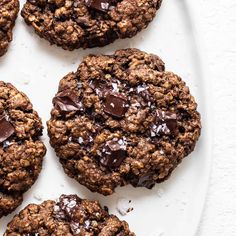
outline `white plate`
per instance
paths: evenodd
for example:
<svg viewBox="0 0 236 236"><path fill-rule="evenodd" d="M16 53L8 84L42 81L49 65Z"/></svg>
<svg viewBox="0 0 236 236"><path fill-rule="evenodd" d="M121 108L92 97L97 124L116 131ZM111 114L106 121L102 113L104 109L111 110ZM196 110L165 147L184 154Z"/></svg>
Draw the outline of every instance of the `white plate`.
<svg viewBox="0 0 236 236"><path fill-rule="evenodd" d="M54 46L50 46L46 41L39 39L30 28L26 26L19 15L14 33L14 40L7 55L0 59L0 79L11 82L19 89L25 92L33 103L35 108L43 119L44 125L49 118L51 107L51 100L57 90L59 80L70 71L74 71L84 55L91 53L111 53L116 49L134 47L159 55L166 63L167 69L179 74L186 81L197 101L202 115L203 128L201 137L193 154L186 158L173 174L169 180L150 191L145 189L128 187L119 188L114 196L106 197L91 193L87 189L65 175L52 149L49 145L45 128L44 137L48 150L44 163L43 170L37 182L24 196L24 202L13 214L1 219L0 232L2 236L7 224L15 214L29 203L37 203L47 199L56 199L61 193L76 193L83 197L100 200L102 204L107 205L112 213L116 213L119 217L128 221L132 230L139 236L157 236L161 235L174 236L193 236L196 231L203 207L207 188L211 161L210 108L209 110L208 77L204 68L205 58L200 41L201 35L193 26L199 21L197 15L200 11L200 7L197 1L171 0L165 0L158 15L148 28L132 39L120 40L107 47L88 50L79 50L72 52L68 52ZM135 209L124 217L119 216L116 207L118 198L124 198L132 200L131 204Z"/></svg>

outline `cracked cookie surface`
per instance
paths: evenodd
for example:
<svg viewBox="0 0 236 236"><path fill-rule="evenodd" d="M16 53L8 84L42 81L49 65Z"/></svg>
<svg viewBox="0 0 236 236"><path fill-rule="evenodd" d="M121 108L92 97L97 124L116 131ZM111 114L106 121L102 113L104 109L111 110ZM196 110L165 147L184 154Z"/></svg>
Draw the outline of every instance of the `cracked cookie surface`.
<svg viewBox="0 0 236 236"><path fill-rule="evenodd" d="M166 72L163 61L157 56L134 49L117 50L114 55L88 55L82 62L75 73L70 73L61 80L58 91L53 100L54 107L51 112L51 119L47 122L50 141L66 173L91 190L106 195L112 194L117 186L122 186L130 184L136 187L145 187L151 189L154 185L167 179L183 158L192 152L199 137L201 128L200 116L197 110L197 105L188 88L180 77L171 72Z"/></svg>
<svg viewBox="0 0 236 236"><path fill-rule="evenodd" d="M42 166L43 157L46 153L46 149L43 143L39 139L42 134L42 129L43 129L41 121L36 111L34 111L32 105L27 97L24 93L20 92L11 84L0 81L0 218L4 215L8 214L16 208L22 201L22 194L31 187L37 178L41 170Z"/></svg>
<svg viewBox="0 0 236 236"><path fill-rule="evenodd" d="M88 0L33 0L27 0L21 13L27 24L32 26L39 36L48 40L51 44L55 44L67 50L71 50L79 48L90 48L100 46L104 46L119 38L131 38L148 25L154 17L161 4L161 0Z"/></svg>
<svg viewBox="0 0 236 236"><path fill-rule="evenodd" d="M15 20L16 20L19 9L19 1L17 0L1 0L0 3L0 56L3 56L6 52L10 42L12 41L12 31L15 24Z"/></svg>
<svg viewBox="0 0 236 236"><path fill-rule="evenodd" d="M8 225L7 229L4 236L22 236L35 235L45 236L52 235L63 236L61 235L72 236L74 235L79 236L135 236L135 234L130 231L128 224L124 221L120 221L115 215L110 215L107 211L103 209L97 201L93 201L82 199L75 195L62 195L57 202L49 200L39 205L34 204L30 204L17 215L13 219Z"/></svg>

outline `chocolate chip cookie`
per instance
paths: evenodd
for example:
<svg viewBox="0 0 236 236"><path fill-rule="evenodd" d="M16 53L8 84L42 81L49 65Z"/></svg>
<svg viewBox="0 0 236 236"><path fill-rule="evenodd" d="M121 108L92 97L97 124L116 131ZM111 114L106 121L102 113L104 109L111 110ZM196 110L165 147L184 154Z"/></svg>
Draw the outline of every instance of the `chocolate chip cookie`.
<svg viewBox="0 0 236 236"><path fill-rule="evenodd" d="M9 44L12 40L12 30L14 26L17 16L19 9L19 1L17 0L1 0L0 3L0 56L4 55L6 52Z"/></svg>
<svg viewBox="0 0 236 236"><path fill-rule="evenodd" d="M128 38L132 37L147 26L151 22L155 15L161 4L161 0L27 0L21 13L27 24L33 26L36 32L39 36L48 40L51 44L55 44L67 50L71 50L79 48L89 48L106 45L119 38Z"/></svg>
<svg viewBox="0 0 236 236"><path fill-rule="evenodd" d="M0 81L0 218L3 216L8 214L21 204L23 193L30 188L37 178L41 170L43 156L45 155L46 149L43 143L39 139L42 134L42 129L43 129L41 121L36 111L34 111L32 105L27 97L24 93L20 92L11 84Z"/></svg>
<svg viewBox="0 0 236 236"><path fill-rule="evenodd" d="M135 234L130 231L128 225L125 221L120 221L115 215L110 215L107 211L103 209L97 201L90 201L85 199L81 199L76 195L62 195L57 202L48 200L39 205L33 204L29 205L17 215L13 219L8 225L7 229L4 236L27 236L32 235L36 236L38 235L42 236L55 235L74 236L72 235L91 236L135 236Z"/></svg>
<svg viewBox="0 0 236 236"><path fill-rule="evenodd" d="M197 105L188 88L179 76L171 72L166 72L163 61L157 56L134 49L118 50L112 55L90 55L85 58L75 73L69 73L60 81L59 90L53 100L54 107L51 112L51 118L48 122L48 131L51 144L55 150L66 173L73 178L93 191L108 195L113 193L116 187L131 184L135 187L142 186L151 189L154 185L167 179L183 158L192 152L199 137L201 128L200 116L197 110Z"/></svg>

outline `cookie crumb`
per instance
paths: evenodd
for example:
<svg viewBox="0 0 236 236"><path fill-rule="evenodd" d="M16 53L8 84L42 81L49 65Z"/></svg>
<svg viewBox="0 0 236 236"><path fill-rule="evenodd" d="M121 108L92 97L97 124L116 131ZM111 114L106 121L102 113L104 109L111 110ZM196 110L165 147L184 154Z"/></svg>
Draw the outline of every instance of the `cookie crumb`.
<svg viewBox="0 0 236 236"><path fill-rule="evenodd" d="M131 205L132 201L125 198L120 198L119 200L118 198L117 205L117 209L119 213L123 216L127 215L129 212L133 211L134 208Z"/></svg>
<svg viewBox="0 0 236 236"><path fill-rule="evenodd" d="M164 193L164 190L161 188L160 187L157 191L157 195L160 199L163 195Z"/></svg>
<svg viewBox="0 0 236 236"><path fill-rule="evenodd" d="M42 201L42 195L38 193L36 193L35 195L34 193L34 198L38 201Z"/></svg>
<svg viewBox="0 0 236 236"><path fill-rule="evenodd" d="M157 230L157 231L151 234L150 236L164 236L164 232L160 230Z"/></svg>

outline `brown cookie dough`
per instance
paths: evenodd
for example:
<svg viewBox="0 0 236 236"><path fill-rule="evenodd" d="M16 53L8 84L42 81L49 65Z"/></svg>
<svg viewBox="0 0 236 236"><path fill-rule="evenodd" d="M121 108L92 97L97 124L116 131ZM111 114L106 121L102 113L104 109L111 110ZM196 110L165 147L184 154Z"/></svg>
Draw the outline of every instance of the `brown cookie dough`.
<svg viewBox="0 0 236 236"><path fill-rule="evenodd" d="M115 215L110 215L107 211L103 209L97 201L90 201L85 199L81 199L75 195L62 195L58 202L48 200L39 205L33 204L29 205L17 215L13 219L8 225L7 229L4 236L44 236L52 235L65 236L74 236L72 235L81 236L135 236L135 234L130 231L128 225L125 221L120 221Z"/></svg>
<svg viewBox="0 0 236 236"><path fill-rule="evenodd" d="M0 3L0 56L4 55L6 52L9 44L12 40L12 30L15 24L15 20L16 20L19 9L19 1L17 0L1 0Z"/></svg>
<svg viewBox="0 0 236 236"><path fill-rule="evenodd" d="M161 0L78 0L27 0L21 13L27 24L33 26L36 32L39 36L48 40L51 44L55 44L67 50L73 50L81 47L84 48L89 48L106 45L119 38L131 38L148 25L154 17L161 4Z"/></svg>
<svg viewBox="0 0 236 236"><path fill-rule="evenodd" d="M42 134L42 129L43 129L41 121L36 111L34 111L32 105L27 97L24 93L20 92L11 84L0 81L0 218L4 215L6 215L15 209L22 201L22 194L30 188L37 178L41 170L43 157L45 155L46 149L43 143L39 139Z"/></svg>
<svg viewBox="0 0 236 236"><path fill-rule="evenodd" d="M54 107L51 112L51 118L48 122L48 131L51 144L55 150L66 173L73 178L93 191L108 195L113 193L116 187L131 184L136 187L142 186L150 189L157 183L164 181L182 160L186 156L192 152L199 137L201 127L200 116L197 110L197 105L188 88L180 77L171 72L165 72L164 64L159 57L134 49L118 50L114 55L109 56L103 55L90 55L85 58L75 73L70 73L61 80L58 93L53 100Z"/></svg>

